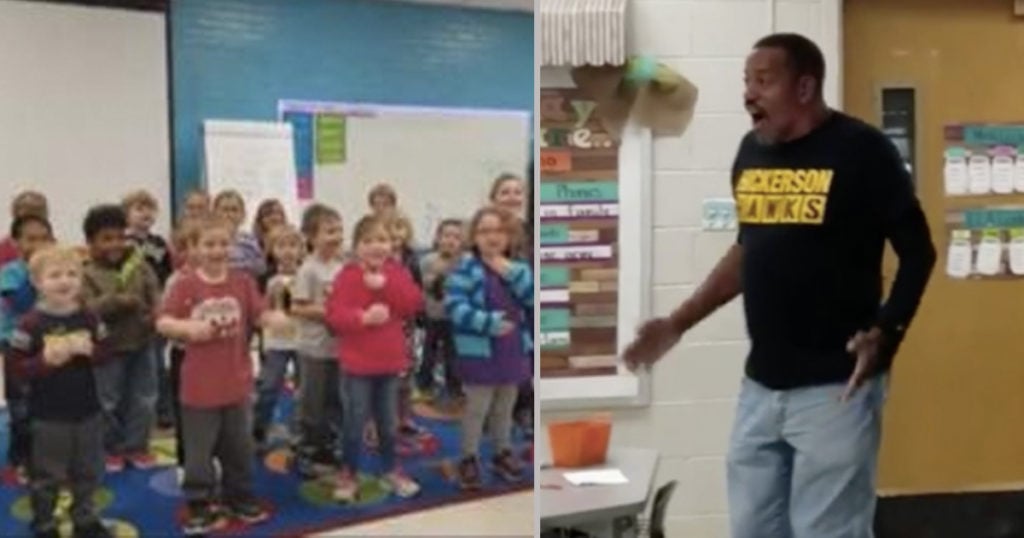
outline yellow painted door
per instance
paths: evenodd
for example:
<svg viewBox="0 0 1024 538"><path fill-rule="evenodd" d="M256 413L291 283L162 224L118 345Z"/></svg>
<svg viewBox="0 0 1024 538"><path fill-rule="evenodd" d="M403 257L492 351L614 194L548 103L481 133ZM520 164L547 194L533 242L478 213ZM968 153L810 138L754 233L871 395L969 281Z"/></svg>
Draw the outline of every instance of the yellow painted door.
<svg viewBox="0 0 1024 538"><path fill-rule="evenodd" d="M944 222L946 210L988 204L1024 204L1024 194L951 200L945 196L943 182L944 125L960 122L1024 122L1024 18L1014 17L1010 0L846 0L843 15L843 110L880 126L881 116L880 89L887 86L913 86L916 96L916 182L940 254L936 268L917 318L895 364L885 418L879 482L881 493L911 493L1014 488L1024 485L1024 280L984 281L953 281L944 274L948 239ZM894 264L887 259L886 282L891 282Z"/></svg>

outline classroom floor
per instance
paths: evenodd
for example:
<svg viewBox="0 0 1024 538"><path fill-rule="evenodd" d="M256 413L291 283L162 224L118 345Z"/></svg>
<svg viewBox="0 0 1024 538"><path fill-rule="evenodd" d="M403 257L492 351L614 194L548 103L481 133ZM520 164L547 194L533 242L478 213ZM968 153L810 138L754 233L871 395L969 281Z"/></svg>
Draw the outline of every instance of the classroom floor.
<svg viewBox="0 0 1024 538"><path fill-rule="evenodd" d="M535 497L533 492L506 495L477 502L460 504L331 531L312 536L316 538L362 536L532 536L534 532Z"/></svg>

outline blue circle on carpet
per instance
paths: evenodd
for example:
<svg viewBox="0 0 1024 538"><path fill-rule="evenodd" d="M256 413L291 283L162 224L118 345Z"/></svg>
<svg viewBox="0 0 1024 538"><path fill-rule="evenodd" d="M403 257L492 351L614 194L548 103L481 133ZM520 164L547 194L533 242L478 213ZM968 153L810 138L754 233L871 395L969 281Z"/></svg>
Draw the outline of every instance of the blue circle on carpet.
<svg viewBox="0 0 1024 538"><path fill-rule="evenodd" d="M179 468L175 467L171 467L154 473L149 481L149 487L153 490L162 495L168 497L177 498L182 496L182 492L179 481Z"/></svg>

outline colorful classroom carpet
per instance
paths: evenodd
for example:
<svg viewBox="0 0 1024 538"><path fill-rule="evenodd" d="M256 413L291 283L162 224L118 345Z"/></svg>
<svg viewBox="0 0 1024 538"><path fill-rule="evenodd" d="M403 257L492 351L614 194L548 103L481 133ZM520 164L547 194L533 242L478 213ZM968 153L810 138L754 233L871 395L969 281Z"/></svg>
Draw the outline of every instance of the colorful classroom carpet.
<svg viewBox="0 0 1024 538"><path fill-rule="evenodd" d="M422 485L422 492L414 499L397 499L379 481L368 475L361 476L360 501L353 505L341 505L330 500L331 484L329 480L305 480L289 469L290 453L287 448L272 450L261 458L256 467L255 484L256 494L272 512L271 520L251 527L229 527L210 535L257 537L294 537L456 503L533 489L532 443L517 432L516 452L524 462L525 478L521 483L507 484L492 478L489 465L492 449L486 442L480 454L485 466L485 487L478 492L462 492L455 482L454 470L459 450L459 426L452 416L423 405L417 405L418 423L428 429L435 440L401 457L403 468ZM128 470L107 476L95 499L103 518L119 538L181 536L180 523L184 510L177 469L174 465L173 439L164 437L154 441L154 451L162 465L152 470ZM0 537L27 537L31 514L26 486L0 485ZM64 521L62 536L71 536L67 513L71 499L63 498L58 508L59 518ZM7 423L5 413L0 419L0 446L6 447ZM368 473L379 471L376 456L370 454L365 459ZM443 535L443 529L424 529L425 533Z"/></svg>

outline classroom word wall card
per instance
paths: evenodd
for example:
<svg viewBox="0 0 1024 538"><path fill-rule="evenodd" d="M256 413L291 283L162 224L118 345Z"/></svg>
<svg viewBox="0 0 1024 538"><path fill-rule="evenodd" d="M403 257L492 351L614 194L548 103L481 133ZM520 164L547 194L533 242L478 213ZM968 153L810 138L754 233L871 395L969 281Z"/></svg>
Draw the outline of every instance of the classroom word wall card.
<svg viewBox="0 0 1024 538"><path fill-rule="evenodd" d="M961 124L946 126L944 130L943 180L947 203L945 220L947 237L945 273L951 279L1011 279L1024 278L1024 199L1024 124Z"/></svg>
<svg viewBox="0 0 1024 538"><path fill-rule="evenodd" d="M602 127L593 102L585 99L575 89L542 90L541 107L540 261L541 305L541 377L607 375L616 373L618 301L618 230L619 222L618 145Z"/></svg>

